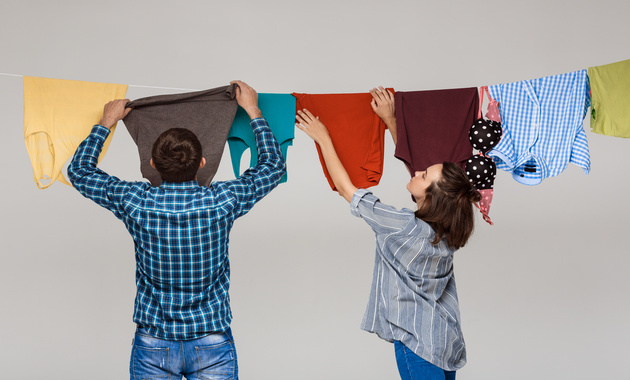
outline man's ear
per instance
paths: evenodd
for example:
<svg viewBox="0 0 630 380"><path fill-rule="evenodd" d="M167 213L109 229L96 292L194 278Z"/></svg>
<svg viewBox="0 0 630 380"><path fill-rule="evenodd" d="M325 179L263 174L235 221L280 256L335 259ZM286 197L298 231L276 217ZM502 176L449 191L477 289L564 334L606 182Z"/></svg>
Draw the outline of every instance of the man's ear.
<svg viewBox="0 0 630 380"><path fill-rule="evenodd" d="M152 158L151 157L150 162L151 167L153 167L155 169L156 168Z"/></svg>
<svg viewBox="0 0 630 380"><path fill-rule="evenodd" d="M201 161L200 162L199 169L203 168L204 167L206 163L206 159L202 157Z"/></svg>

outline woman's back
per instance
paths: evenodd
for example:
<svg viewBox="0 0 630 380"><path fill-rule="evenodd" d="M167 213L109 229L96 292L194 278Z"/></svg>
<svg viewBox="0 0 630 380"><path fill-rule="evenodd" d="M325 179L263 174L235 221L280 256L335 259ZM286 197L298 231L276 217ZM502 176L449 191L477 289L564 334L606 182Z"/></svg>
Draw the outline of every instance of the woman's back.
<svg viewBox="0 0 630 380"><path fill-rule="evenodd" d="M466 359L465 346L459 322L459 307L453 270L453 248L447 246L445 239L433 246L434 233L429 225L415 216L413 211L407 209L397 210L393 207L382 204L375 196L366 190L357 190L351 202L352 214L363 218L372 228L376 235L376 254L373 280L368 304L361 326L364 330L378 334L381 338L390 341L400 341L424 359L446 370L457 370L465 364Z"/></svg>

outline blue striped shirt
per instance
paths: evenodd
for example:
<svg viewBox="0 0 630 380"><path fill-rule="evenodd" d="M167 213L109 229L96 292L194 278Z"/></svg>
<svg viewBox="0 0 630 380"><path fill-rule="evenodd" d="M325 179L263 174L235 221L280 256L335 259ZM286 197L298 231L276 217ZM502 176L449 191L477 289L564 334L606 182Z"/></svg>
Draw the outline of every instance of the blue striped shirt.
<svg viewBox="0 0 630 380"><path fill-rule="evenodd" d="M110 129L97 125L78 148L68 169L69 180L81 194L113 212L123 222L133 238L135 245L137 294L135 300L133 320L155 337L170 340L186 340L198 338L209 333L226 331L232 318L229 300L230 268L228 258L229 233L235 219L245 214L262 198L276 187L285 172L285 163L278 144L264 119L258 118L250 122L256 137L259 164L245 171L238 179L221 182L214 182L209 186L201 186L195 181L178 183L164 182L157 188L145 182L128 182L109 175L97 168L97 160Z"/></svg>
<svg viewBox="0 0 630 380"><path fill-rule="evenodd" d="M363 330L375 333L381 338L388 341L400 341L420 357L445 370L459 370L466 362L466 348L460 325L460 313L453 268L453 255L455 250L447 246L444 239L436 245L430 243L434 236L432 228L425 222L417 218L412 210L406 209L399 210L381 203L378 198L365 189L359 189L354 194L350 205L353 215L363 218L376 234L376 254L372 286L366 311L361 326Z"/></svg>
<svg viewBox="0 0 630 380"><path fill-rule="evenodd" d="M586 69L565 74L518 82L489 86L490 95L499 103L503 132L502 138L495 148L486 153L495 161L497 168L512 172L513 178L518 182L529 185L539 184L543 179L561 174L569 162L580 166L587 175L590 170L590 155L586 135L582 125L590 102L589 88Z"/></svg>

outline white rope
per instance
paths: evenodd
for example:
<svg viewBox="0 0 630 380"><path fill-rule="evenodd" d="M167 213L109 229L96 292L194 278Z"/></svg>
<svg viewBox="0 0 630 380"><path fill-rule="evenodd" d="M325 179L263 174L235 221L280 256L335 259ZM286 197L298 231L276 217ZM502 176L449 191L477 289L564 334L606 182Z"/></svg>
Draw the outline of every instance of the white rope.
<svg viewBox="0 0 630 380"><path fill-rule="evenodd" d="M197 89L179 88L167 87L153 86L133 85L128 85L128 87L142 88L159 89L171 90L184 91L201 91ZM6 76L19 77L23 77L23 75L14 74L6 73L0 73L0 75Z"/></svg>
<svg viewBox="0 0 630 380"><path fill-rule="evenodd" d="M181 88L163 87L152 86L134 85L127 85L130 87L142 88L161 89L173 90L184 91L198 91L200 90L194 89Z"/></svg>

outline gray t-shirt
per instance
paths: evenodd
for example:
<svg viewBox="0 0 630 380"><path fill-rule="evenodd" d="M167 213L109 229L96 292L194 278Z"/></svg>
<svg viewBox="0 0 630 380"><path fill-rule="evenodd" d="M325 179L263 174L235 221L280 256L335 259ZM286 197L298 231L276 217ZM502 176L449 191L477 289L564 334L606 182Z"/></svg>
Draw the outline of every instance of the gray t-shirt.
<svg viewBox="0 0 630 380"><path fill-rule="evenodd" d="M159 186L161 182L160 174L150 164L152 146L160 134L171 128L187 128L196 134L202 145L202 155L206 160L206 165L197 172L197 180L200 185L209 185L217 171L227 139L228 134L234 119L238 106L235 96L235 85L230 85L207 90L179 94L154 96L134 100L126 106L134 108L123 120L132 138L138 147L140 158L142 175L150 181L152 185Z"/></svg>

